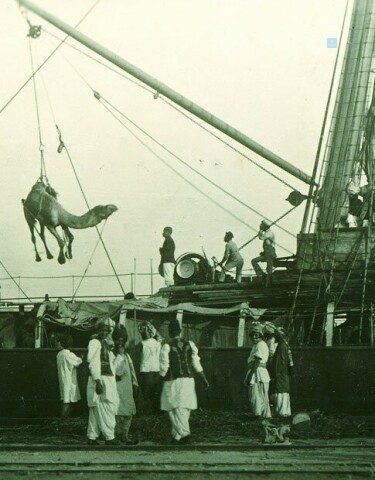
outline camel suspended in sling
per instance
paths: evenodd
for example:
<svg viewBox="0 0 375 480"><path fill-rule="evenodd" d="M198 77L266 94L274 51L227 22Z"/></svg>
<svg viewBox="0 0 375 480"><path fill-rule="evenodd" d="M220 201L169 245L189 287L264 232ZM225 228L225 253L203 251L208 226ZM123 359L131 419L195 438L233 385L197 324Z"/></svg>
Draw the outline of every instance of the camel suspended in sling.
<svg viewBox="0 0 375 480"><path fill-rule="evenodd" d="M57 195L54 189L50 185L46 185L42 180L38 180L33 186L26 199L22 199L24 214L31 233L31 239L34 246L37 262L42 261L36 246L35 229L36 220L40 225L40 236L45 248L48 260L54 258L47 246L45 238L45 227L56 239L60 248L58 259L59 264L65 264L65 257L71 259L72 257L72 244L74 237L69 229L83 229L93 227L99 224L101 221L106 219L118 209L115 205L96 206L79 217L68 212L60 205L56 199ZM61 226L67 240L67 247L65 254L64 251L65 241L59 234L55 228Z"/></svg>

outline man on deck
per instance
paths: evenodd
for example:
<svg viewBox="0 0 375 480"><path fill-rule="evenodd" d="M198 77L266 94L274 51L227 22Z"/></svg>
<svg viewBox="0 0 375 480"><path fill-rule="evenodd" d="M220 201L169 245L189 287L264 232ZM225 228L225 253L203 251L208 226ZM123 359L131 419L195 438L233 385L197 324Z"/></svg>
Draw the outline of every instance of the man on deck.
<svg viewBox="0 0 375 480"><path fill-rule="evenodd" d="M175 249L175 244L171 236L172 234L172 227L165 227L162 234L165 239L163 245L159 250L161 255L161 260L160 265L161 269L160 273L164 278L166 287L174 285L174 279L173 277L175 265L175 255L174 257Z"/></svg>
<svg viewBox="0 0 375 480"><path fill-rule="evenodd" d="M275 243L275 237L274 232L270 229L271 223L265 220L263 220L260 225L260 229L258 234L258 238L263 241L263 250L258 257L254 258L251 262L255 272L257 276L261 277L265 277L265 274L262 269L259 265L260 262L266 262L267 266L266 267L267 276L266 274L266 284L268 287L272 281L272 277L274 262L276 258Z"/></svg>

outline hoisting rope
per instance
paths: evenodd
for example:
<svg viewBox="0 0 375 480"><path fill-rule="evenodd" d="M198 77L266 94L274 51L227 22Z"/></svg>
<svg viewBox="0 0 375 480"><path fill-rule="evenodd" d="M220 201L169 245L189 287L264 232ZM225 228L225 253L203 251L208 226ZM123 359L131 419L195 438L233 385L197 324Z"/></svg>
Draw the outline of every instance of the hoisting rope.
<svg viewBox="0 0 375 480"><path fill-rule="evenodd" d="M65 39L60 40L60 42L51 52L39 66L35 69L34 73L26 79L23 83L16 91L6 102L0 109L0 114L5 110L18 95L40 70L49 60L54 54L65 42L69 35L66 35ZM94 3L80 20L75 24L74 28L77 28L87 17L99 3L102 0L97 0Z"/></svg>
<svg viewBox="0 0 375 480"><path fill-rule="evenodd" d="M293 190L296 188L283 179L266 168L222 138L218 135L190 116L171 102L153 90L120 71L103 62L91 55L70 43L65 42L65 45L78 52L102 66L113 72L144 90L152 94L154 99L160 99L172 108L198 126L241 156L289 188ZM43 28L44 32L56 39L60 40L60 37Z"/></svg>
<svg viewBox="0 0 375 480"><path fill-rule="evenodd" d="M58 133L60 143L58 149L60 151L65 150L71 166L75 177L81 192L87 207L89 210L91 209L85 193L82 185L77 173L74 163L67 146L65 142L63 141L61 131L56 124L56 128ZM99 238L114 274L122 292L125 296L125 291L123 287L120 279L116 269L110 255L98 226L95 226L95 228Z"/></svg>
<svg viewBox="0 0 375 480"><path fill-rule="evenodd" d="M34 62L32 49L30 36L28 36L28 41L30 60L32 74L33 86L34 98L36 114L38 131L39 148L40 156L40 178L43 182L44 178L48 184L47 174L45 161L44 154L44 146L42 136L42 132L40 116L39 109L38 97L37 88L35 77Z"/></svg>

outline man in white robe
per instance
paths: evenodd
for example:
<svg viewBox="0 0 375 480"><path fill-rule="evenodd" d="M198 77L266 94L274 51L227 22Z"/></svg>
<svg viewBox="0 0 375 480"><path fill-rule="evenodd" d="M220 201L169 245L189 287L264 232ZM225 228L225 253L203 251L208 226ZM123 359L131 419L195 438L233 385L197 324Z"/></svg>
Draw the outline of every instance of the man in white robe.
<svg viewBox="0 0 375 480"><path fill-rule="evenodd" d="M72 343L71 337L67 335L59 335L56 341L56 347L60 350L56 358L60 393L60 397L62 402L61 418L65 418L69 415L72 403L78 402L81 398L77 378L77 367L82 364L82 359L69 350Z"/></svg>
<svg viewBox="0 0 375 480"><path fill-rule="evenodd" d="M104 436L106 443L110 445L118 443L115 438L116 415L119 401L118 396L115 376L114 355L111 349L112 345L112 341L109 337L110 333L110 326L103 320L97 324L97 334L89 341L87 359L89 367L90 373L87 386L87 399L89 410L89 419L87 433L88 439L88 443L92 445L98 444L97 440L100 434Z"/></svg>
<svg viewBox="0 0 375 480"><path fill-rule="evenodd" d="M198 354L198 350L193 342L181 339L181 327L178 320L172 320L169 325L169 331L170 341L164 344L161 350L160 359L160 375L164 378L164 382L161 397L161 410L167 411L172 425L172 444L184 444L189 442L190 438L190 430L189 421L191 410L197 409L197 398L195 389L194 372L198 373L202 377L207 389L209 385L202 368Z"/></svg>

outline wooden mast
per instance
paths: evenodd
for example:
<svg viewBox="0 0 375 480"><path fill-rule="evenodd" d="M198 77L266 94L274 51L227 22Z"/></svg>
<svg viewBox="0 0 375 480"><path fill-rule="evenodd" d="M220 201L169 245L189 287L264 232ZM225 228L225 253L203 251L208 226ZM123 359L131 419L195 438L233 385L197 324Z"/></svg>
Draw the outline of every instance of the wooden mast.
<svg viewBox="0 0 375 480"><path fill-rule="evenodd" d="M189 112L222 132L272 163L305 183L310 184L314 183L313 179L308 175L279 156L250 138L246 135L182 95L172 89L166 85L92 39L38 6L28 0L18 0L19 5L31 11L104 58L128 73Z"/></svg>

